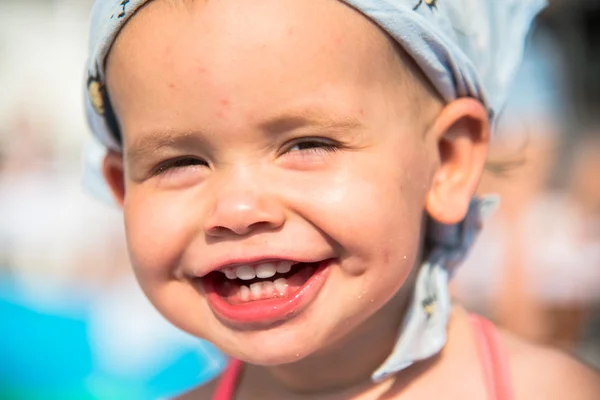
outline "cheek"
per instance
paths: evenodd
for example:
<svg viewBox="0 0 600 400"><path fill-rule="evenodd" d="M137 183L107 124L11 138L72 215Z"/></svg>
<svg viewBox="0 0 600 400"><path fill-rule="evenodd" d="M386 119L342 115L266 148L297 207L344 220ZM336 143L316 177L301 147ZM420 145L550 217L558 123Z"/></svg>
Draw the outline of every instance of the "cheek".
<svg viewBox="0 0 600 400"><path fill-rule="evenodd" d="M186 206L181 200L168 195L157 196L135 188L129 191L124 207L125 223L129 248L134 268L139 276L171 275L177 266L181 255L194 233L194 217L193 208Z"/></svg>
<svg viewBox="0 0 600 400"><path fill-rule="evenodd" d="M334 319L329 315L321 315L322 320L347 321L343 330L333 324L323 331L336 332L329 340L343 335L383 308L401 290L418 260L421 243L422 222L426 191L422 182L427 182L413 166L409 176L395 158L386 163L384 157L376 157L375 161L344 163L352 166L336 170L326 176L313 179L309 185L296 181L294 186L305 190L294 189L294 200L289 202L297 207L296 212L320 230L335 248L340 260L340 268L334 270L331 282L336 282L327 288L326 294L339 314ZM386 308L391 314L400 312L395 303Z"/></svg>
<svg viewBox="0 0 600 400"><path fill-rule="evenodd" d="M326 179L313 181L311 189L298 192L296 196L304 196L304 209L300 211L338 245L341 252L347 256L360 259L362 263L353 264L349 272L353 274L362 274L369 265L379 265L383 266L414 261L419 249L421 225L426 193L422 174L411 165L411 174L405 173L404 163L398 162L396 157L388 161L383 157L377 157L377 161L360 162L350 163L351 167L337 171Z"/></svg>
<svg viewBox="0 0 600 400"><path fill-rule="evenodd" d="M427 188L426 170L415 167L418 163L409 156L390 155L381 155L371 162L357 162L329 185L329 200L325 214L327 219L322 227L340 247L347 260L344 264L344 272L349 277L359 277L353 281L352 293L358 296L363 291L371 303L370 307L379 308L393 296L402 286L419 258L422 241L423 217Z"/></svg>

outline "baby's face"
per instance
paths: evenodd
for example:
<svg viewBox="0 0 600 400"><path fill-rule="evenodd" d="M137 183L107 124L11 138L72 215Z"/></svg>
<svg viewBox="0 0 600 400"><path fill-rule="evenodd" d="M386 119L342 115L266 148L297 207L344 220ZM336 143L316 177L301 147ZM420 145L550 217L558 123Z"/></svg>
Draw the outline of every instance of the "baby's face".
<svg viewBox="0 0 600 400"><path fill-rule="evenodd" d="M269 365L293 361L334 343L380 310L402 286L418 258L424 205L432 175L436 144L424 135L426 118L436 110L418 111L416 92L388 39L364 17L338 1L265 0L257 1L223 1L177 5L154 0L127 24L111 53L107 72L109 92L123 131L125 184L124 213L132 262L142 288L159 311L178 327L212 342L230 354L252 363Z"/></svg>

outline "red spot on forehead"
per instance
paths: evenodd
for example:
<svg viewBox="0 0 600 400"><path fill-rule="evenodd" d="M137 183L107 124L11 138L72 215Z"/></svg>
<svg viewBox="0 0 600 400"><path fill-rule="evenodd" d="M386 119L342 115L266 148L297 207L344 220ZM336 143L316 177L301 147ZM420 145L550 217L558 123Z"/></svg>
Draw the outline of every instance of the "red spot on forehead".
<svg viewBox="0 0 600 400"><path fill-rule="evenodd" d="M220 100L221 105L225 107L228 107L230 104L230 100L226 98L224 98Z"/></svg>

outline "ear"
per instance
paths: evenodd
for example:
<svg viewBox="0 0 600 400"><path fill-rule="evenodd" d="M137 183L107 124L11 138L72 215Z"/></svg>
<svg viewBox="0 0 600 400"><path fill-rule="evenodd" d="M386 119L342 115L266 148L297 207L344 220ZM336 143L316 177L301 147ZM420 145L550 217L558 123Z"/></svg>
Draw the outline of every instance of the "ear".
<svg viewBox="0 0 600 400"><path fill-rule="evenodd" d="M106 155L103 162L103 175L110 189L115 200L120 207L123 207L125 195L125 186L124 163L122 154L111 150L109 150Z"/></svg>
<svg viewBox="0 0 600 400"><path fill-rule="evenodd" d="M426 199L425 209L433 219L443 224L454 224L460 222L466 215L471 199L475 192L484 169L486 160L490 137L490 124L487 110L479 101L469 98L461 98L446 105L434 123L428 134L436 141L438 162L438 167L434 173L432 183Z"/></svg>

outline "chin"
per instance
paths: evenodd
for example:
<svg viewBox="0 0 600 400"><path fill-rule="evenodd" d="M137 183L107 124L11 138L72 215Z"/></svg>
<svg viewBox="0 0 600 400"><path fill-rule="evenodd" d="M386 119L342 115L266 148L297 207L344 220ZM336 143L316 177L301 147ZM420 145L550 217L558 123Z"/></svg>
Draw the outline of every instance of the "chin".
<svg viewBox="0 0 600 400"><path fill-rule="evenodd" d="M322 341L319 334L312 328L310 323L303 318L304 321L296 321L278 326L270 329L240 332L235 332L228 342L231 346L225 344L221 347L218 342L224 337L216 338L215 344L228 354L245 362L257 365L271 366L294 363L318 351L322 346Z"/></svg>
<svg viewBox="0 0 600 400"><path fill-rule="evenodd" d="M288 335L272 335L264 334L247 341L242 342L246 344L242 347L238 345L237 357L243 361L256 365L267 366L273 366L293 363L302 359L316 352L320 347L317 342L302 338L291 339Z"/></svg>

